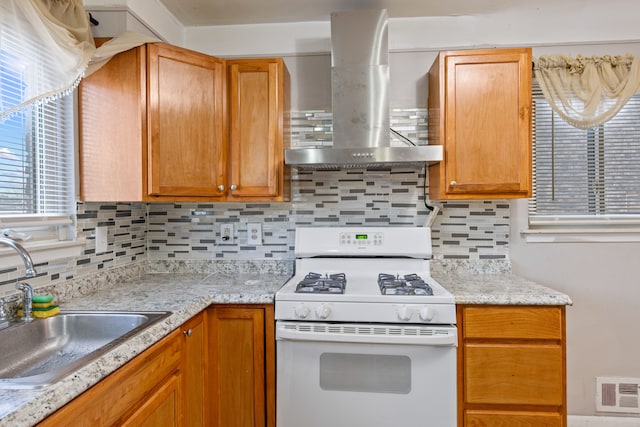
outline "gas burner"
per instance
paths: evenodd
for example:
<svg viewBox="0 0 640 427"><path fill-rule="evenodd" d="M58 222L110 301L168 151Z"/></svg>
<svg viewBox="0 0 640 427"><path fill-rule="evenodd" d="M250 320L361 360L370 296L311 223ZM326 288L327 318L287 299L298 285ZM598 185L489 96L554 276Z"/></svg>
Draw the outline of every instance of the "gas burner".
<svg viewBox="0 0 640 427"><path fill-rule="evenodd" d="M342 294L345 292L346 282L346 275L343 273L332 274L323 276L321 274L310 272L304 278L304 279L297 284L295 292L298 293L317 293L321 294L325 293L334 294Z"/></svg>
<svg viewBox="0 0 640 427"><path fill-rule="evenodd" d="M380 273L378 276L378 283L382 295L412 295L429 296L433 295L433 290L421 277L416 274L412 274L404 275L402 278L398 275Z"/></svg>

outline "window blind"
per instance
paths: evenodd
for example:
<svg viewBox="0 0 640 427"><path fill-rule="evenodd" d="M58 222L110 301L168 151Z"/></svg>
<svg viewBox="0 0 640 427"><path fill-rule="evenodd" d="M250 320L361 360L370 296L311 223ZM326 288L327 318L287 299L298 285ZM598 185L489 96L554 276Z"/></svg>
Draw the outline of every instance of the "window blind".
<svg viewBox="0 0 640 427"><path fill-rule="evenodd" d="M68 214L72 212L73 189L72 185L73 173L73 109L71 97L64 97L46 104L33 106L19 111L0 123L0 215L33 214Z"/></svg>
<svg viewBox="0 0 640 427"><path fill-rule="evenodd" d="M634 95L613 119L597 127L586 130L580 130L563 121L554 113L534 79L533 90L533 195L529 203L530 222L534 222L536 218L549 217L565 218L578 217L602 218L620 216L640 216L640 95Z"/></svg>
<svg viewBox="0 0 640 427"><path fill-rule="evenodd" d="M73 101L71 96L60 96L46 103L37 103L17 110L0 118L0 216L15 218L19 215L30 215L71 214L73 210L73 125ZM42 50L35 38L20 38L5 29L0 29L0 103L5 110L20 104L25 93L40 90L33 81L45 81L49 78L47 58L53 55ZM38 79L31 78L34 73L39 73ZM27 63L40 65L27 68ZM2 221L5 227L12 222ZM37 61L31 61L32 57L38 57Z"/></svg>

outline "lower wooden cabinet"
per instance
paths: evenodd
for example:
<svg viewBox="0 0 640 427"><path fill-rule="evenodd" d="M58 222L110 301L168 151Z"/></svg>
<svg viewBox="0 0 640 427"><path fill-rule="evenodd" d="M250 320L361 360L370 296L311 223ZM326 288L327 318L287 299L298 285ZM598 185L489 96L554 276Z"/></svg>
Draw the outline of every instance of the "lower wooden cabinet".
<svg viewBox="0 0 640 427"><path fill-rule="evenodd" d="M476 411L470 410L465 412L465 425L471 427L560 427L565 425L563 421L562 415L556 412L524 411Z"/></svg>
<svg viewBox="0 0 640 427"><path fill-rule="evenodd" d="M136 426L183 426L182 381L180 368L181 358L181 331L176 330L156 344L41 422L38 426L85 426L89 427L117 425Z"/></svg>
<svg viewBox="0 0 640 427"><path fill-rule="evenodd" d="M184 343L182 364L184 415L184 425L190 427L207 426L209 417L208 382L207 374L208 370L208 343L206 314L205 310L184 323L181 329Z"/></svg>
<svg viewBox="0 0 640 427"><path fill-rule="evenodd" d="M208 314L210 370L211 426L224 427L275 427L275 350L273 305L217 305L209 308Z"/></svg>
<svg viewBox="0 0 640 427"><path fill-rule="evenodd" d="M470 427L507 427L566 427L566 371L565 310L563 306L469 306L458 306L458 321L460 338L458 363L459 375L459 426Z"/></svg>
<svg viewBox="0 0 640 427"><path fill-rule="evenodd" d="M238 305L222 304L212 306L188 320L179 328L41 422L39 426L109 426L113 425L134 426L165 426L275 427L275 346L273 305Z"/></svg>

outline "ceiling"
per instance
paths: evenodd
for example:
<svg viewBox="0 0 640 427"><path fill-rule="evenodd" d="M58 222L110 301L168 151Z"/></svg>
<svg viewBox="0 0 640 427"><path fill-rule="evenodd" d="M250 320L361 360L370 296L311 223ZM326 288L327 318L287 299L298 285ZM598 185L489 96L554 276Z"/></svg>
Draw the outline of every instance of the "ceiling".
<svg viewBox="0 0 640 427"><path fill-rule="evenodd" d="M430 16L475 15L505 9L514 5L530 3L532 0L160 0L175 17L186 27L249 24L318 21L329 21L331 12L340 10L361 9L387 9L390 18Z"/></svg>

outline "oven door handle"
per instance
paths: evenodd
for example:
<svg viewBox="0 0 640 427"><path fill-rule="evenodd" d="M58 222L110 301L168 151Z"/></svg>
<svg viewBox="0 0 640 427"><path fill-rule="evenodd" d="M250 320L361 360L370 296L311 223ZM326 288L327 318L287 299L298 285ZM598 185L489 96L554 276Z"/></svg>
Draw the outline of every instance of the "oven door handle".
<svg viewBox="0 0 640 427"><path fill-rule="evenodd" d="M455 328L438 329L435 333L417 334L393 334L386 332L384 327L359 327L355 328L342 326L333 331L325 330L329 325L324 328L317 324L299 327L284 325L277 325L276 340L332 342L355 343L388 344L402 344L432 346L457 346L457 334ZM390 327L396 331L403 329L416 330L416 328Z"/></svg>

